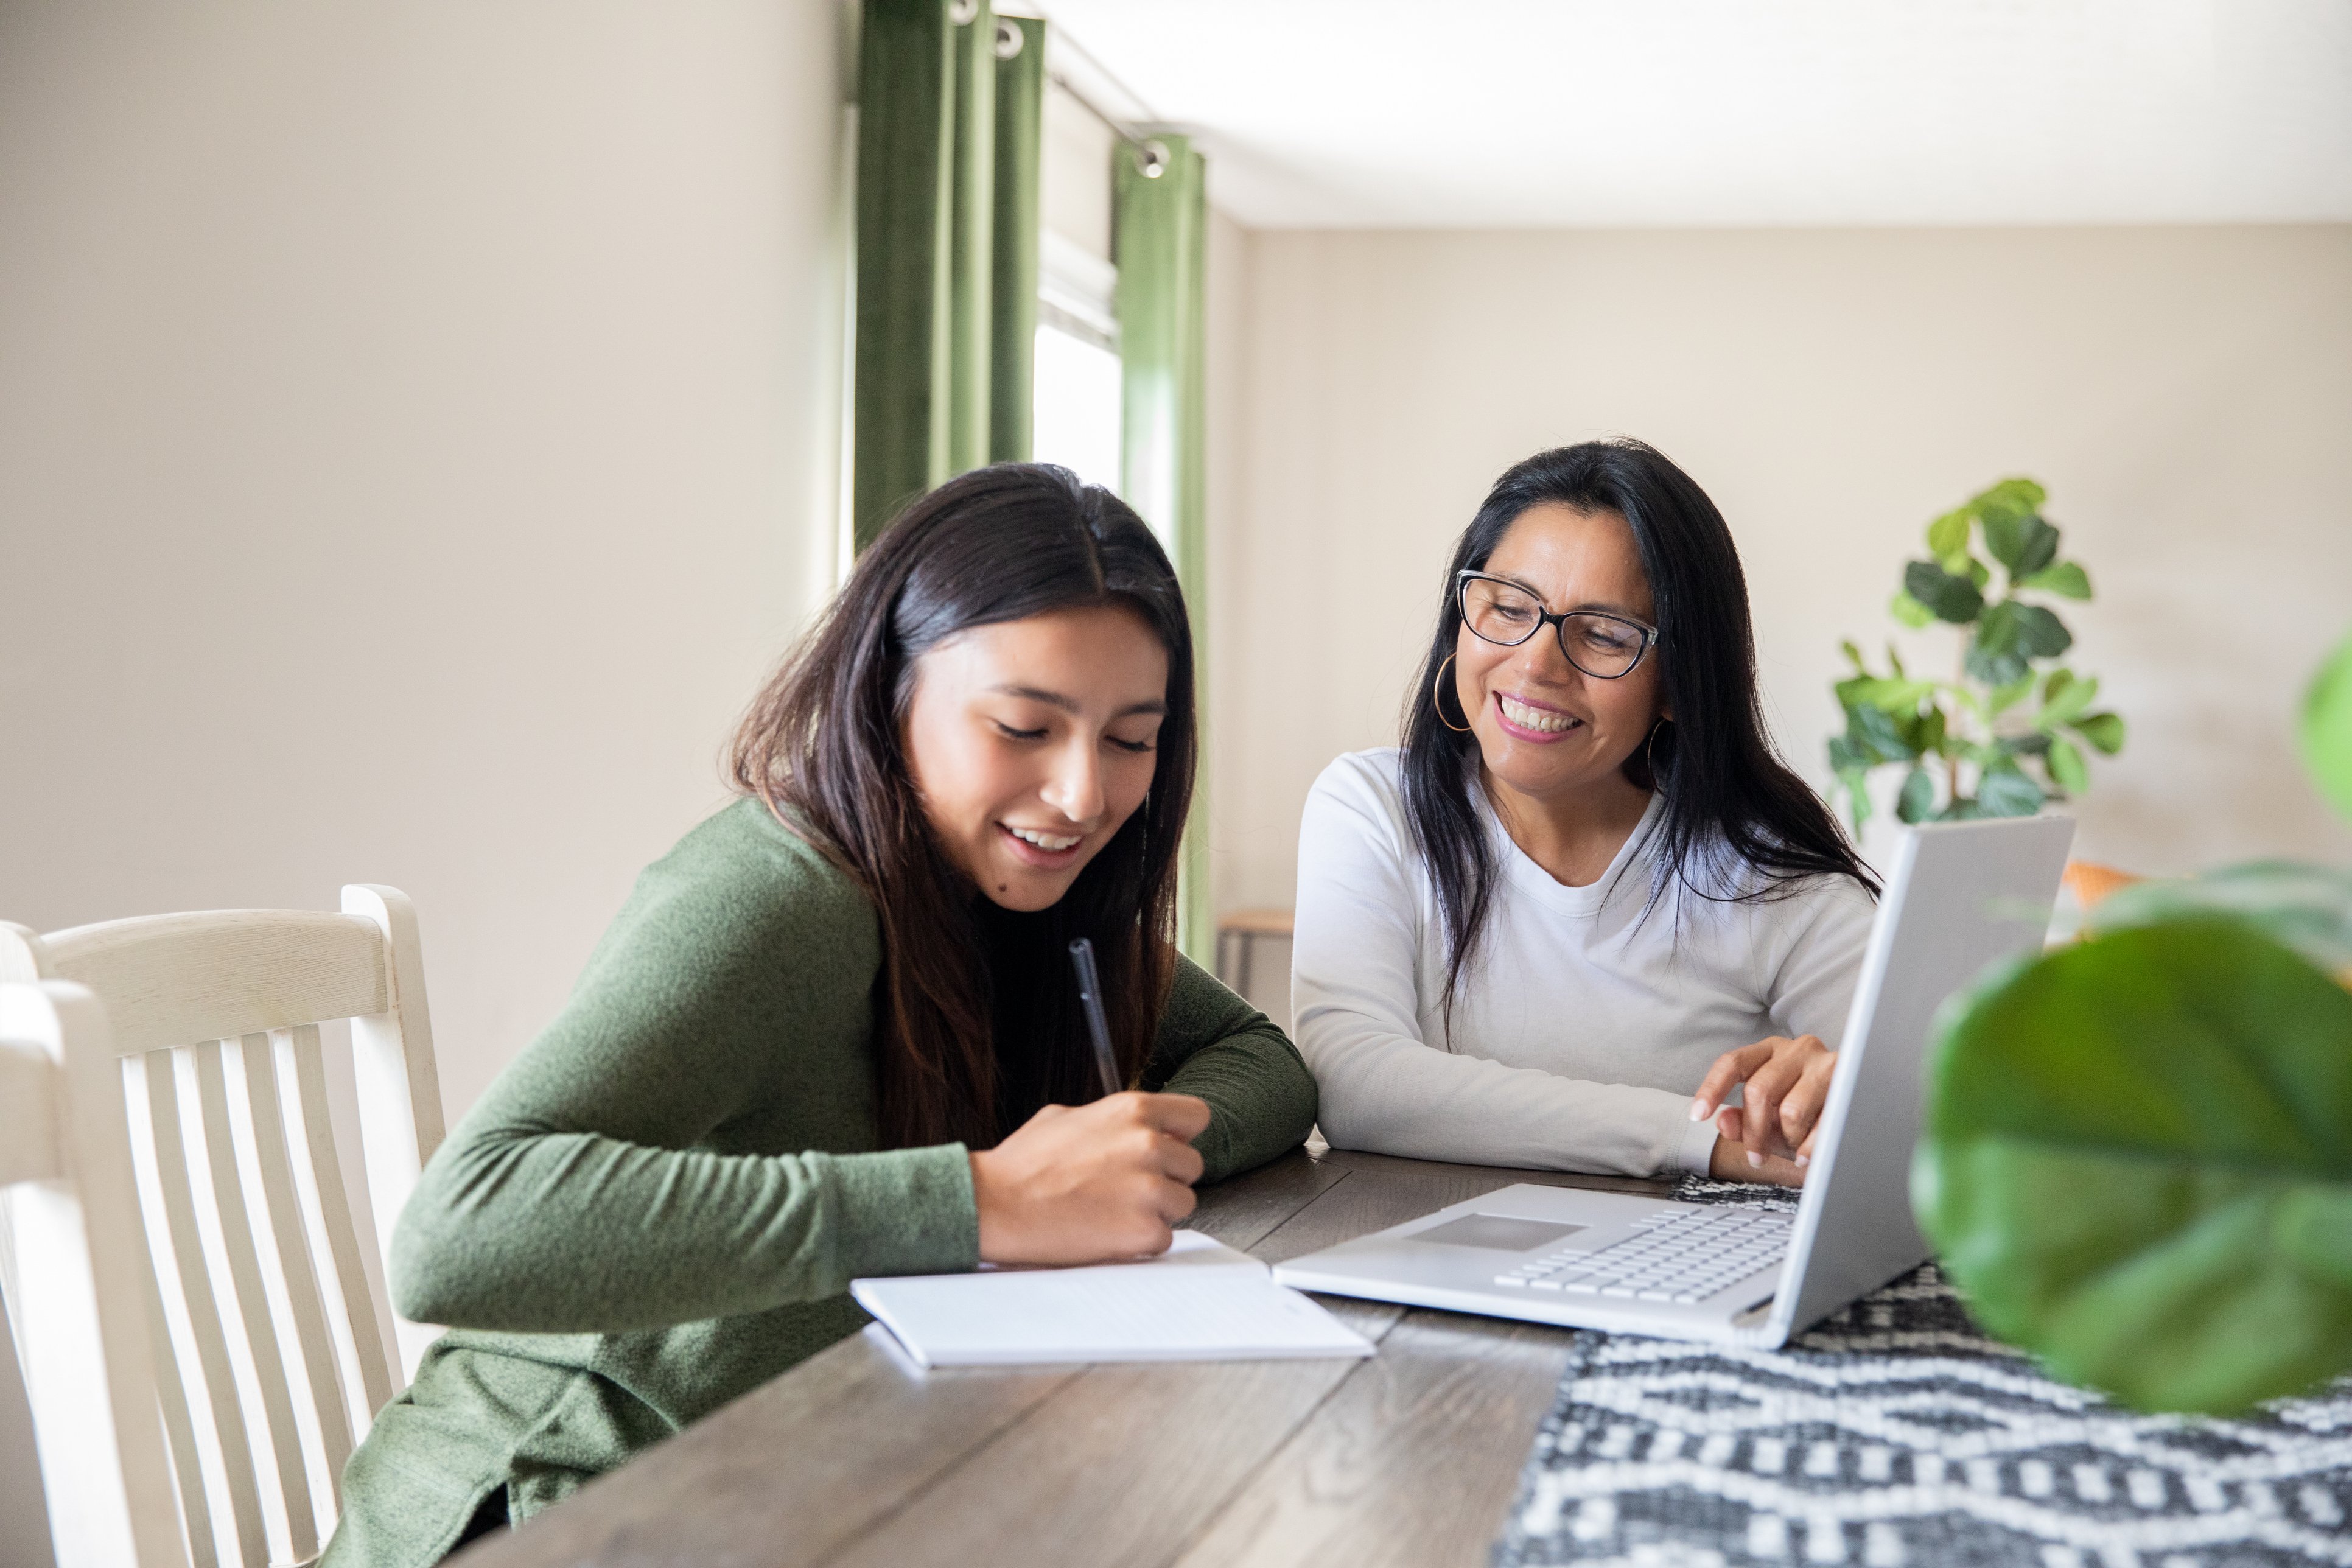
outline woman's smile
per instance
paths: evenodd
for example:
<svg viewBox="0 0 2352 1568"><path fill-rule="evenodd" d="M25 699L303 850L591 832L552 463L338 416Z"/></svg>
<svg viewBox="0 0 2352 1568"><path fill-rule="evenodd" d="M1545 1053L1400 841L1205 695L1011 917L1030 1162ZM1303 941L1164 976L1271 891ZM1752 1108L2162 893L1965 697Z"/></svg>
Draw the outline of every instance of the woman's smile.
<svg viewBox="0 0 2352 1568"><path fill-rule="evenodd" d="M1549 743L1586 727L1583 720L1568 712L1498 691L1495 694L1498 724L1515 738L1538 743Z"/></svg>
<svg viewBox="0 0 2352 1568"><path fill-rule="evenodd" d="M1000 822L996 825L1006 836L1012 851L1025 863L1041 868L1060 869L1077 858L1087 835L1053 832Z"/></svg>

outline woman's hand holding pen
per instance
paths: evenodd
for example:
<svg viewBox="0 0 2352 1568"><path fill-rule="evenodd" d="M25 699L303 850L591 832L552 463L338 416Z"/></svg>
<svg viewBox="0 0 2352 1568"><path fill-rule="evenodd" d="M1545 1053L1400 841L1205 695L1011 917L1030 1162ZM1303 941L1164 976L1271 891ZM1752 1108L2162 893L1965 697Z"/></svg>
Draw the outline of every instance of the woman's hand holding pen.
<svg viewBox="0 0 2352 1568"><path fill-rule="evenodd" d="M1210 1125L1210 1107L1192 1096L1123 1091L1077 1107L1047 1105L995 1148L970 1154L978 1215L981 1259L1002 1264L1076 1265L1162 1252L1171 1244L1171 1225L1192 1214L1196 1202L1192 1184L1202 1173L1202 1159L1190 1142Z"/></svg>
<svg viewBox="0 0 2352 1568"><path fill-rule="evenodd" d="M1718 1137L1711 1160L1711 1175L1717 1180L1761 1182L1794 1186L1803 1184L1837 1058L1819 1037L1803 1036L1793 1038L1773 1037L1721 1055L1703 1080L1689 1110L1692 1121L1713 1117ZM1741 1086L1742 1105L1727 1107L1721 1102L1735 1086Z"/></svg>

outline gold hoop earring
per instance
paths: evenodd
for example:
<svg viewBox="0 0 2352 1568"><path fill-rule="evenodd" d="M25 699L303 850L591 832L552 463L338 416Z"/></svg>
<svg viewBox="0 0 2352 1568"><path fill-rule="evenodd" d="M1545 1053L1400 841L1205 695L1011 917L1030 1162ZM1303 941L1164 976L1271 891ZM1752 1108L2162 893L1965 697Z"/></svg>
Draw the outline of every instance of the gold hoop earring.
<svg viewBox="0 0 2352 1568"><path fill-rule="evenodd" d="M1455 656L1450 653L1442 664L1433 685L1433 707L1441 722L1456 733L1470 733L1473 726L1466 724L1456 725L1445 718L1443 710L1442 693L1446 669L1454 661Z"/></svg>

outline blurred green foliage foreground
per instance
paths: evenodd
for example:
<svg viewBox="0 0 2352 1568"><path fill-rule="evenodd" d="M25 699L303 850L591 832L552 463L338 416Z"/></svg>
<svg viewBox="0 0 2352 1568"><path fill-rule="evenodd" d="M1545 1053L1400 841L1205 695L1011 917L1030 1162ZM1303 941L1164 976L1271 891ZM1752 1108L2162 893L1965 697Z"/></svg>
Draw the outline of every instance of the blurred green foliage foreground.
<svg viewBox="0 0 2352 1568"><path fill-rule="evenodd" d="M2230 1414L2352 1371L2352 873L2314 866L2268 863L2126 889L2095 907L2084 941L1991 971L1940 1015L1912 1195L1918 1220L1990 1332L2038 1354L2053 1373L2146 1410ZM2352 818L2352 637L2315 679L2300 721L2303 754L2322 794Z"/></svg>

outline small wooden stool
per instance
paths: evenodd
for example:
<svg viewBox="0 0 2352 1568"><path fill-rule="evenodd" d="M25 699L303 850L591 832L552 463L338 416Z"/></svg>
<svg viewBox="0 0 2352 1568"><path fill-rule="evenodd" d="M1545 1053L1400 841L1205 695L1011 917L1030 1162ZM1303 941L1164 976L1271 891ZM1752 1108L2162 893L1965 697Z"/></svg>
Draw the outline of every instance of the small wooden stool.
<svg viewBox="0 0 2352 1568"><path fill-rule="evenodd" d="M1286 909L1251 909L1230 911L1218 921L1214 957L1217 977L1245 996L1249 989L1255 940L1264 937L1291 938L1294 931L1293 910ZM1228 938L1234 942L1237 962L1231 971L1234 978L1228 981L1227 947Z"/></svg>

